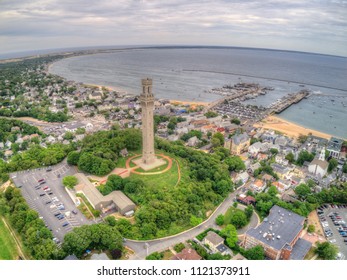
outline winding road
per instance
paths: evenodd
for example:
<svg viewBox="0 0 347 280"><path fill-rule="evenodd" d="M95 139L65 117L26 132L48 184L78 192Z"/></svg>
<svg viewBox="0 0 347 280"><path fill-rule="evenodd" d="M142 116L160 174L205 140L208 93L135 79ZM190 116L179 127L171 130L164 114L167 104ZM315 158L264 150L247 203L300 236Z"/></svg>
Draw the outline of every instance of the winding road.
<svg viewBox="0 0 347 280"><path fill-rule="evenodd" d="M157 251L159 252L164 250L176 244L193 238L204 230L211 227L218 228L215 222L216 217L221 214L224 214L227 210L234 202L234 200L238 194L238 189L236 191L230 194L219 206L213 213L209 218L199 225L184 232L171 236L158 239L145 241L127 240L124 245L128 247L134 251L134 254L129 257L129 259L141 260L145 259L147 255ZM260 220L255 211L250 222L246 227L238 231L239 235L242 235L248 228L257 226Z"/></svg>

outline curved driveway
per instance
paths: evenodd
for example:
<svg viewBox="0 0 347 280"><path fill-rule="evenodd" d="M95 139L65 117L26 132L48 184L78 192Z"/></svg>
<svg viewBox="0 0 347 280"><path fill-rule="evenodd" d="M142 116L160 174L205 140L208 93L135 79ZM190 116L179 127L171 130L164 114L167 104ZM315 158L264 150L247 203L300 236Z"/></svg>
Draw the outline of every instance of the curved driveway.
<svg viewBox="0 0 347 280"><path fill-rule="evenodd" d="M201 224L184 232L177 234L173 236L166 237L159 239L147 241L143 241L127 240L124 245L128 247L134 251L134 255L131 255L129 259L145 259L147 255L157 251L163 251L169 247L181 242L184 242L189 239L193 239L197 235L207 228L214 227L214 228L218 227L215 222L216 217L220 214L224 214L227 210L233 203L239 191L237 190L229 195L219 206L210 217ZM240 234L244 233L249 227L257 226L259 218L254 211L251 221L248 226L237 232Z"/></svg>

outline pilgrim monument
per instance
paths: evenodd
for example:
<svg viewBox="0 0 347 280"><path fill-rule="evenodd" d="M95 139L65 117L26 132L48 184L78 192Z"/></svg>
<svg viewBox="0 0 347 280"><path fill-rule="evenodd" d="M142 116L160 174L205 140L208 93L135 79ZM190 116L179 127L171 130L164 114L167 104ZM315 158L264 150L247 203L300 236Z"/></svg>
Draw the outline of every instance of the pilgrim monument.
<svg viewBox="0 0 347 280"><path fill-rule="evenodd" d="M163 159L159 159L155 156L154 143L154 121L153 117L154 105L154 97L152 91L152 79L147 78L142 80L142 93L139 98L141 106L142 112L142 157L139 159L133 160L134 163L139 166L146 171L165 164L166 163Z"/></svg>

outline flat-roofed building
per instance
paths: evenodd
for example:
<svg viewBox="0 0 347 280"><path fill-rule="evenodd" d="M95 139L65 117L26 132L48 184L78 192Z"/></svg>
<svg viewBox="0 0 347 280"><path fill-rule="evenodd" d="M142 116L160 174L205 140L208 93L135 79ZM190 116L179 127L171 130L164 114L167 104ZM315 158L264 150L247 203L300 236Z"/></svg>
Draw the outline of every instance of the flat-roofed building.
<svg viewBox="0 0 347 280"><path fill-rule="evenodd" d="M339 159L342 146L344 140L333 137L332 137L328 143L327 148L326 148L330 155L331 156L337 159Z"/></svg>
<svg viewBox="0 0 347 280"><path fill-rule="evenodd" d="M279 259L303 259L311 247L312 243L299 238L303 229L305 218L281 207L276 205L271 208L269 216L259 225L255 228L250 228L245 234L242 244L247 250L255 246L260 245L264 248L265 254L267 258L276 260Z"/></svg>

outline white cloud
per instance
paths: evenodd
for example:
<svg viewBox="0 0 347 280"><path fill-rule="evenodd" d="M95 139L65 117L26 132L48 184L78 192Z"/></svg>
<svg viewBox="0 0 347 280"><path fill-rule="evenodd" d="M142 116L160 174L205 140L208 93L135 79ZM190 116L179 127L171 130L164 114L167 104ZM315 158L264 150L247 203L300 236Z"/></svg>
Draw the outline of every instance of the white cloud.
<svg viewBox="0 0 347 280"><path fill-rule="evenodd" d="M345 47L347 43L347 1L336 1L318 0L314 1L292 0L237 1L221 0L212 1L182 0L161 1L157 0L121 0L113 1L101 0L97 1L71 0L26 0L10 1L0 1L0 53L17 50L53 48L79 46L83 44L97 45L136 44L190 44L235 45L248 47L289 48L299 50L343 55L347 56L347 51ZM324 44L316 43L324 40Z"/></svg>

